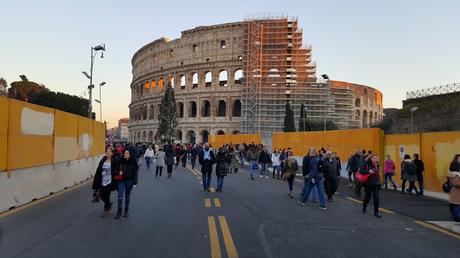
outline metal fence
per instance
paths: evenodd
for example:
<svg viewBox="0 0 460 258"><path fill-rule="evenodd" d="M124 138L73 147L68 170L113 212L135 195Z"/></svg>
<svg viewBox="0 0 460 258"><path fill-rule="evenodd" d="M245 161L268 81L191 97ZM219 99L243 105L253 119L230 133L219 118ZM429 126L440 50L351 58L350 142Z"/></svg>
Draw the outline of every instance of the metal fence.
<svg viewBox="0 0 460 258"><path fill-rule="evenodd" d="M406 94L406 99L413 99L426 97L430 96L447 94L456 92L460 92L460 83L455 83L451 84L439 86L438 86L430 88L424 89L408 92Z"/></svg>

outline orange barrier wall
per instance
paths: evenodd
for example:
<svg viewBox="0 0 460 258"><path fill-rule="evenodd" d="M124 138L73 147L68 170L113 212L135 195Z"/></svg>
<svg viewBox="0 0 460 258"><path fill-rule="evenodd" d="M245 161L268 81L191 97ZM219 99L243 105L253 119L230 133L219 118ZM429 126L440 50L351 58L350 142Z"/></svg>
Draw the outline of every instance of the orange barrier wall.
<svg viewBox="0 0 460 258"><path fill-rule="evenodd" d="M460 134L459 130L454 132L440 132L432 133L410 134L388 135L385 136L385 154L389 154L396 164L396 181L400 184L401 171L400 166L403 154L408 154L412 157L414 153L418 153L425 166L424 179L424 187L428 190L440 192L442 183L445 181L445 177L448 173L449 165L452 160L454 155L460 153Z"/></svg>
<svg viewBox="0 0 460 258"><path fill-rule="evenodd" d="M94 156L104 153L105 139L105 125L87 118L78 116L61 111L12 99L4 98L0 98L0 116L2 120L0 124L0 171L20 169L74 160L87 157Z"/></svg>
<svg viewBox="0 0 460 258"><path fill-rule="evenodd" d="M284 149L290 147L294 153L295 156L304 156L306 153L309 147L313 147L317 150L323 147L331 149L338 154L341 159L346 162L349 156L356 152L356 150L371 150L375 153L380 154L382 151L383 135L380 129L376 128L369 128L365 129L336 130L332 131L296 132L285 133L283 132L273 134L272 148Z"/></svg>
<svg viewBox="0 0 460 258"><path fill-rule="evenodd" d="M221 147L222 146L226 144L238 144L249 143L254 142L254 144L258 144L262 143L262 138L261 134L230 134L226 135L210 135L209 138L209 143L215 148Z"/></svg>
<svg viewBox="0 0 460 258"><path fill-rule="evenodd" d="M8 134L7 136L8 130L8 120L9 108L8 99L6 98L0 97L0 121L1 119L0 126L0 171L2 171L6 170L7 164L7 144Z"/></svg>

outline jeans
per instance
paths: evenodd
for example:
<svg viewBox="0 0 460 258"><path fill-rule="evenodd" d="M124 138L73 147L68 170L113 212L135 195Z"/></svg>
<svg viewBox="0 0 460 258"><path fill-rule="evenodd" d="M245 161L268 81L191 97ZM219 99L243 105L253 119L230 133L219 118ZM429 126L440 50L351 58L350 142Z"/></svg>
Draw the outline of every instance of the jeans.
<svg viewBox="0 0 460 258"><path fill-rule="evenodd" d="M203 173L202 171L202 182L204 190L206 190L210 188L211 182L211 174L212 174L211 172L207 173Z"/></svg>
<svg viewBox="0 0 460 258"><path fill-rule="evenodd" d="M268 177L268 170L269 164L267 163L261 163L261 174L267 177Z"/></svg>
<svg viewBox="0 0 460 258"><path fill-rule="evenodd" d="M402 192L406 191L407 192L411 193L413 189L418 195L418 191L416 186L415 185L415 181L409 181L409 188L407 190L405 189L406 183L408 180L403 180L402 183Z"/></svg>
<svg viewBox="0 0 460 258"><path fill-rule="evenodd" d="M196 162L196 156L192 156L191 159L192 170L193 169L194 169Z"/></svg>
<svg viewBox="0 0 460 258"><path fill-rule="evenodd" d="M392 178L393 178L394 174L392 173L386 173L385 176L384 185L386 190L388 186L388 181L393 185L391 186L395 187L397 186L395 182L394 182Z"/></svg>
<svg viewBox="0 0 460 258"><path fill-rule="evenodd" d="M377 215L379 210L379 193L381 186L379 185L372 185L364 184L365 192L365 197L363 201L363 210L364 212L371 198L371 194L373 196L374 214Z"/></svg>
<svg viewBox="0 0 460 258"><path fill-rule="evenodd" d="M222 190L222 188L224 181L224 176L217 176L217 190Z"/></svg>
<svg viewBox="0 0 460 258"><path fill-rule="evenodd" d="M273 167L273 177L275 177L275 171L276 173L276 177L280 177L280 172L281 170L280 165L276 165L274 166Z"/></svg>
<svg viewBox="0 0 460 258"><path fill-rule="evenodd" d="M321 207L325 207L325 199L323 186L324 184L322 178L315 178L315 182L313 183L311 179L311 178L304 180L304 185L300 199L300 201L305 203L307 201L311 191L315 189L313 188L316 187L319 199L319 202Z"/></svg>
<svg viewBox="0 0 460 258"><path fill-rule="evenodd" d="M287 178L289 190L291 193L293 190L293 184L295 176L296 175L291 175Z"/></svg>
<svg viewBox="0 0 460 258"><path fill-rule="evenodd" d="M162 174L163 166L158 166L157 165L156 170L155 176L158 176L158 174L161 178Z"/></svg>
<svg viewBox="0 0 460 258"><path fill-rule="evenodd" d="M257 161L254 160L250 160L249 163L249 169L250 177L253 177L253 175L255 171L254 166L258 164Z"/></svg>
<svg viewBox="0 0 460 258"><path fill-rule="evenodd" d="M244 167L244 155L242 154L241 153L239 158L240 162L240 166L243 167Z"/></svg>
<svg viewBox="0 0 460 258"><path fill-rule="evenodd" d="M456 204L449 203L449 207L452 219L457 222L460 222L460 205Z"/></svg>
<svg viewBox="0 0 460 258"><path fill-rule="evenodd" d="M120 181L118 184L118 209L121 210L123 206L123 193L125 196L125 210L129 210L130 198L131 191L134 185L134 182L132 181Z"/></svg>
<svg viewBox="0 0 460 258"><path fill-rule="evenodd" d="M419 192L422 194L424 190L423 181L424 181L423 178L423 173L417 173L417 179L419 187Z"/></svg>
<svg viewBox="0 0 460 258"><path fill-rule="evenodd" d="M318 194L318 189L315 184L314 186L313 184L312 195L312 201L314 202L318 202L319 197ZM301 196L305 196L306 193L305 193L307 189L306 190L306 185L310 179L306 178L304 178L304 187L302 189ZM307 200L306 200L304 201L309 201Z"/></svg>
<svg viewBox="0 0 460 258"><path fill-rule="evenodd" d="M152 162L151 157L145 157L146 165L147 165L147 169L150 170L151 162Z"/></svg>
<svg viewBox="0 0 460 258"><path fill-rule="evenodd" d="M173 165L167 165L167 172L168 176L171 176L173 169Z"/></svg>

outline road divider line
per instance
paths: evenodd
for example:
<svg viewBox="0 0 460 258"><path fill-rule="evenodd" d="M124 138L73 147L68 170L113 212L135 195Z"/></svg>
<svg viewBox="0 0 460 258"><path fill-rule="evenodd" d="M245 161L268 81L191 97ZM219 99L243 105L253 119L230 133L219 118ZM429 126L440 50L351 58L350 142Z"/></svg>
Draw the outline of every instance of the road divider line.
<svg viewBox="0 0 460 258"><path fill-rule="evenodd" d="M422 226L433 230L438 232L455 238L460 240L460 235L457 234L450 231L437 226L423 221L415 220L414 222Z"/></svg>
<svg viewBox="0 0 460 258"><path fill-rule="evenodd" d="M226 220L224 216L219 216L219 220L223 236L224 240L224 243L226 248L227 254L229 258L238 258L238 254L235 246L230 232L229 227Z"/></svg>
<svg viewBox="0 0 460 258"><path fill-rule="evenodd" d="M220 247L217 230L216 226L216 222L214 216L208 216L208 222L209 232L211 251L211 257L214 258L221 258L221 252Z"/></svg>
<svg viewBox="0 0 460 258"><path fill-rule="evenodd" d="M379 211L389 214L394 214L396 213L392 211L384 208L379 208ZM363 202L354 198L350 197L346 197L346 199L352 201L356 203L362 204Z"/></svg>
<svg viewBox="0 0 460 258"><path fill-rule="evenodd" d="M214 203L216 208L220 208L222 206L220 200L218 198L214 198Z"/></svg>
<svg viewBox="0 0 460 258"><path fill-rule="evenodd" d="M211 206L211 202L210 198L206 198L204 199L205 203L205 207L207 208L210 208Z"/></svg>

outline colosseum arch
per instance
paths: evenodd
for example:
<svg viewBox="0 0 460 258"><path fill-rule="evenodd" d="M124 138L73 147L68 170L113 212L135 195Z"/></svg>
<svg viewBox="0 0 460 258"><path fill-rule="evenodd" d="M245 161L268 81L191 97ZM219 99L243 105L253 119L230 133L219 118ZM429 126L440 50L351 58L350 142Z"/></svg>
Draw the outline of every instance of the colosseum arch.
<svg viewBox="0 0 460 258"><path fill-rule="evenodd" d="M268 77L280 77L280 72L279 70L275 68L270 68L272 69L269 69L268 73Z"/></svg>
<svg viewBox="0 0 460 258"><path fill-rule="evenodd" d="M364 112L363 110L363 115L362 120L363 118L362 127L368 127L368 114L366 110Z"/></svg>
<svg viewBox="0 0 460 258"><path fill-rule="evenodd" d="M374 114L374 123L378 123L379 121L378 116L376 111Z"/></svg>
<svg viewBox="0 0 460 258"><path fill-rule="evenodd" d="M178 116L179 118L183 118L184 116L184 103L182 102L178 102L177 106L178 112Z"/></svg>
<svg viewBox="0 0 460 258"><path fill-rule="evenodd" d="M185 89L186 85L186 79L185 75L180 75L180 85L181 89Z"/></svg>
<svg viewBox="0 0 460 258"><path fill-rule="evenodd" d="M356 110L356 113L355 120L360 120L360 110Z"/></svg>
<svg viewBox="0 0 460 258"><path fill-rule="evenodd" d="M221 70L219 73L219 85L223 87L226 86L227 86L228 78L228 74L226 70Z"/></svg>
<svg viewBox="0 0 460 258"><path fill-rule="evenodd" d="M177 129L176 132L176 140L182 142L182 136L183 134L181 130L179 129Z"/></svg>
<svg viewBox="0 0 460 258"><path fill-rule="evenodd" d="M256 68L258 69L254 69L252 72L252 77L261 77L261 73L260 69Z"/></svg>
<svg viewBox="0 0 460 258"><path fill-rule="evenodd" d="M218 117L225 117L226 115L226 102L223 100L219 100L218 105Z"/></svg>
<svg viewBox="0 0 460 258"><path fill-rule="evenodd" d="M240 131L239 130L235 130L231 133L234 134L240 134Z"/></svg>
<svg viewBox="0 0 460 258"><path fill-rule="evenodd" d="M218 130L217 133L217 135L225 135L225 132L222 130Z"/></svg>
<svg viewBox="0 0 460 258"><path fill-rule="evenodd" d="M235 117L241 117L241 100L238 99L234 101L233 105L233 109L232 116Z"/></svg>
<svg viewBox="0 0 460 258"><path fill-rule="evenodd" d="M196 141L196 135L194 131L193 130L189 130L189 132L188 130L186 134L186 138L185 140L190 143L195 143Z"/></svg>
<svg viewBox="0 0 460 258"><path fill-rule="evenodd" d="M234 78L234 83L237 84L241 84L242 82L243 74L242 69L237 69L236 71L235 69Z"/></svg>
<svg viewBox="0 0 460 258"><path fill-rule="evenodd" d="M204 100L203 102L201 116L204 117L210 117L211 115L211 105L209 101L208 100Z"/></svg>
<svg viewBox="0 0 460 258"><path fill-rule="evenodd" d="M360 98L356 98L355 103L355 107L360 107L361 106L361 102Z"/></svg>
<svg viewBox="0 0 460 258"><path fill-rule="evenodd" d="M141 133L139 132L137 132L136 142L140 142L141 140Z"/></svg>
<svg viewBox="0 0 460 258"><path fill-rule="evenodd" d="M369 123L368 121L369 126L373 125L374 121L373 113L371 110L369 113Z"/></svg>
<svg viewBox="0 0 460 258"><path fill-rule="evenodd" d="M189 117L197 117L197 105L195 101L190 101L189 104Z"/></svg>
<svg viewBox="0 0 460 258"><path fill-rule="evenodd" d="M148 118L151 119L149 120L154 119L154 106L152 103L149 107L148 114Z"/></svg>
<svg viewBox="0 0 460 258"><path fill-rule="evenodd" d="M154 139L153 136L154 136L153 131L150 130L148 133L148 142L152 143Z"/></svg>
<svg viewBox="0 0 460 258"><path fill-rule="evenodd" d="M141 141L144 142L146 141L146 136L147 138L146 133L146 131L143 131L142 133L142 137Z"/></svg>
<svg viewBox="0 0 460 258"><path fill-rule="evenodd" d="M199 76L197 72L193 72L195 73L192 73L192 88L198 88L199 80Z"/></svg>
<svg viewBox="0 0 460 258"><path fill-rule="evenodd" d="M203 130L200 132L201 140L202 143L207 143L208 141L209 133L208 131L204 129L205 130Z"/></svg>
<svg viewBox="0 0 460 258"><path fill-rule="evenodd" d="M212 72L208 71L205 74L205 87L211 87L212 83Z"/></svg>

